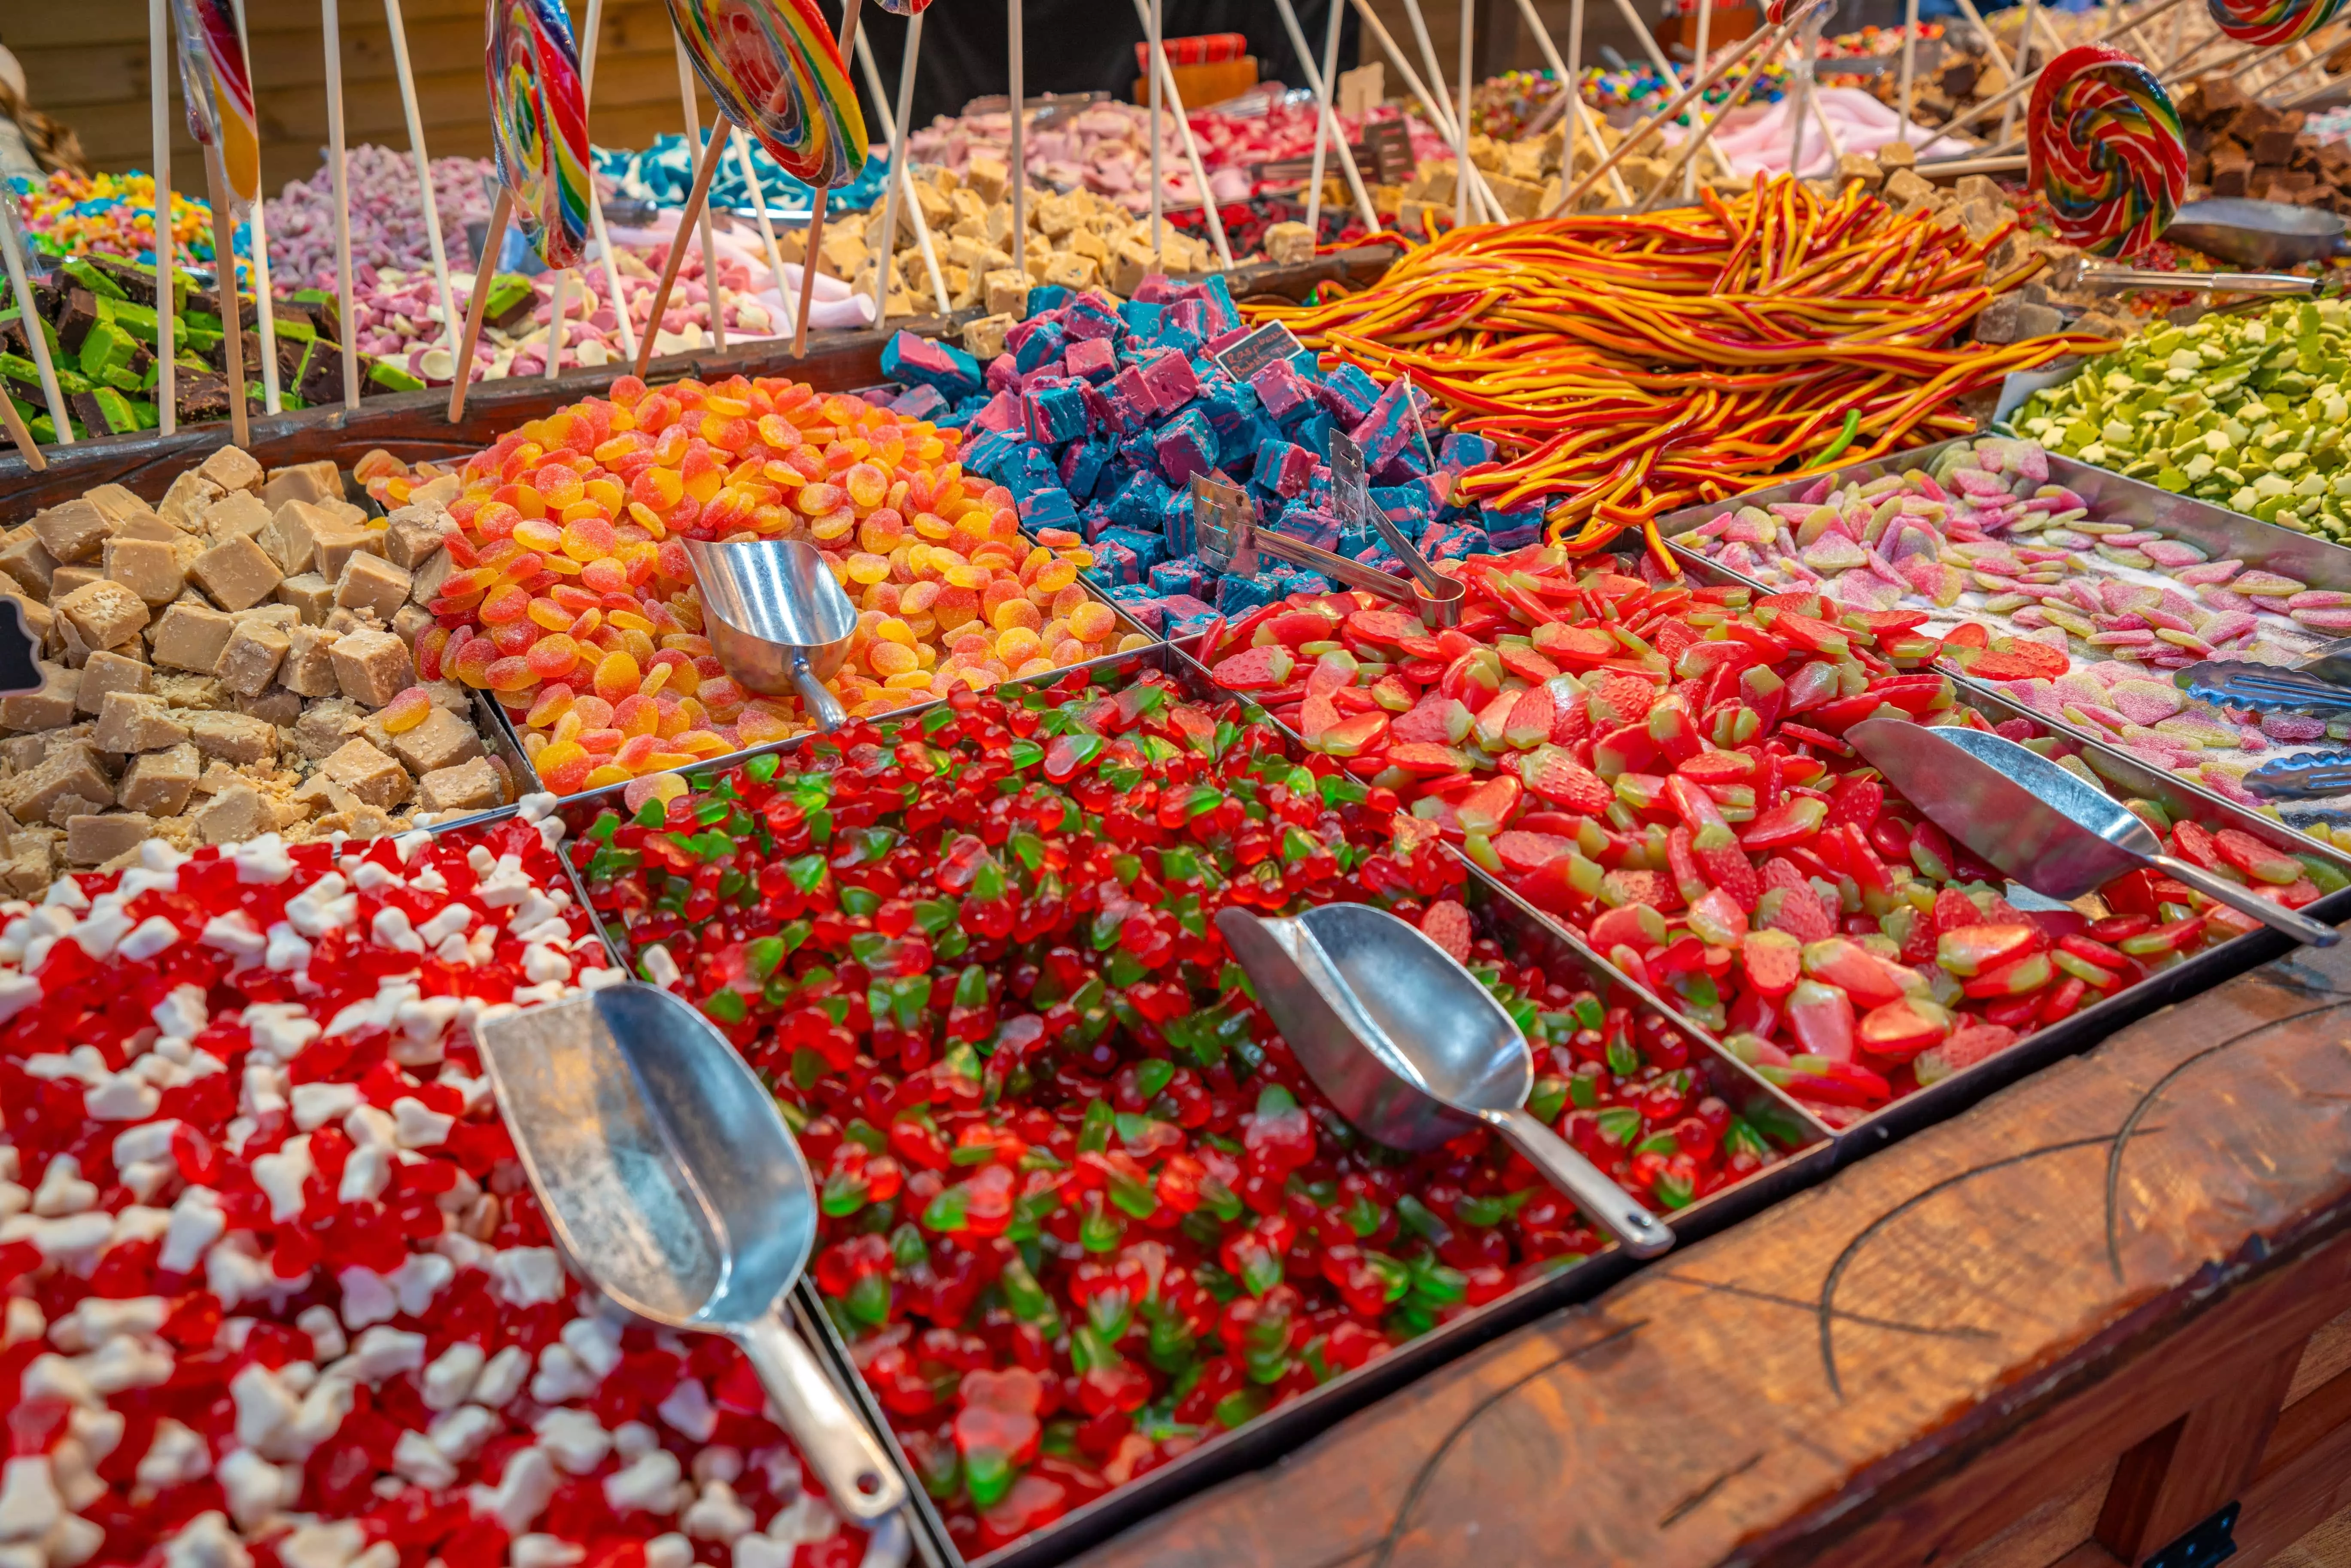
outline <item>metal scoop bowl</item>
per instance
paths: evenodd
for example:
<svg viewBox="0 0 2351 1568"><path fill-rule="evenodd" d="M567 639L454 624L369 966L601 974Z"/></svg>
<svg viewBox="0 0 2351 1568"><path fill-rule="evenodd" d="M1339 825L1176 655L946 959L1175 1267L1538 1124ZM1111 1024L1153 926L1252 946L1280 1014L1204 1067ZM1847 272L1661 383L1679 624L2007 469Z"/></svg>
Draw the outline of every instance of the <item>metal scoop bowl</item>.
<svg viewBox="0 0 2351 1568"><path fill-rule="evenodd" d="M2181 204L2162 235L2165 239L2241 267L2275 267L2351 256L2351 239L2346 239L2346 221L2341 214L2321 208L2246 198L2212 198Z"/></svg>
<svg viewBox="0 0 2351 1568"><path fill-rule="evenodd" d="M858 622L857 611L817 549L801 540L711 541L681 539L694 567L713 650L728 674L750 691L775 696L798 692L812 722L829 732L847 721L844 708L823 683L839 670Z"/></svg>
<svg viewBox="0 0 2351 1568"><path fill-rule="evenodd" d="M487 1021L477 1030L483 1059L527 1174L559 1247L576 1270L621 1307L666 1328L726 1334L745 1351L790 1433L838 1507L859 1521L873 1521L903 1505L906 1491L891 1463L786 1319L786 1297L811 1255L818 1207L811 1176L768 1092L709 1022L677 996L633 982Z"/></svg>
<svg viewBox="0 0 2351 1568"><path fill-rule="evenodd" d="M1352 1125L1376 1142L1410 1152L1435 1148L1483 1124L1499 1134L1636 1257L1655 1257L1674 1246L1673 1231L1524 1107L1535 1082L1532 1051L1507 1011L1477 979L1420 931L1386 912L1364 904L1332 904L1290 918L1268 918L1235 907L1220 912L1217 923L1259 998L1309 1074Z"/></svg>
<svg viewBox="0 0 2351 1568"><path fill-rule="evenodd" d="M1844 737L1928 819L2003 874L2050 898L2071 901L2133 871L2149 867L2304 944L2325 947L2338 941L2338 931L2254 894L2248 888L2165 852L2151 829L2120 802L2029 747L1988 732L1952 727L1928 727L1900 719L1871 718L1849 727Z"/></svg>

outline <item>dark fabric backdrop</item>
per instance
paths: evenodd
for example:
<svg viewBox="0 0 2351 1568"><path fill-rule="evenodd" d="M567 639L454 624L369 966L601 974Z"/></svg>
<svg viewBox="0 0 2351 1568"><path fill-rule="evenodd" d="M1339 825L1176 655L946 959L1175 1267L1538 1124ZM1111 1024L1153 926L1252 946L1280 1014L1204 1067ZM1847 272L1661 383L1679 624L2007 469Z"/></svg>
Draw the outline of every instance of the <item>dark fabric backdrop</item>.
<svg viewBox="0 0 2351 1568"><path fill-rule="evenodd" d="M1131 0L1024 0L1025 88L1031 98L1051 91L1100 89L1126 99L1139 76L1134 49L1144 37ZM1008 91L1008 14L1004 0L939 0L924 14L923 43L914 101L914 125L920 129L939 114L956 114L972 98ZM1272 0L1164 0L1164 28L1167 38L1228 31L1244 34L1264 76L1301 89L1306 83ZM907 23L867 0L861 7L861 27L870 30L877 66L893 95ZM1319 54L1332 5L1347 0L1293 0L1302 31ZM1356 65L1359 20L1351 8L1343 24L1340 63L1343 70Z"/></svg>

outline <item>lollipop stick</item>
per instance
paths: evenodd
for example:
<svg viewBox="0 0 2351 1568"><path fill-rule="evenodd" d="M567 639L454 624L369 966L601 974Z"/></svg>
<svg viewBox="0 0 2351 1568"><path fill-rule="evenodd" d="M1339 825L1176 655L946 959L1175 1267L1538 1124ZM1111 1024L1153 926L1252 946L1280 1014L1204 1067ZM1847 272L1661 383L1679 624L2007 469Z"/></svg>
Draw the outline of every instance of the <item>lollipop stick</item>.
<svg viewBox="0 0 2351 1568"><path fill-rule="evenodd" d="M157 285L157 402L160 435L170 436L176 432L176 369L173 340L173 243L169 161L171 146L168 64L172 57L165 0L150 0L151 102L154 193L153 239ZM60 415L57 421L60 441L71 442L70 423ZM20 296L28 319L32 314L30 297Z"/></svg>
<svg viewBox="0 0 2351 1568"><path fill-rule="evenodd" d="M1440 107L1439 100L1423 83L1393 37L1366 0L1353 0L1364 26L1372 30L1388 59L1394 65L1408 93L1421 103L1440 136L1450 142L1456 134L1451 115ZM1482 183L1473 166L1468 172L1482 192ZM1499 218L1499 204L1491 208Z"/></svg>
<svg viewBox="0 0 2351 1568"><path fill-rule="evenodd" d="M712 219L705 201L701 207L698 225L706 302L712 323L712 337L717 350L724 352L726 346L722 298L719 290ZM682 36L674 35L677 72L684 110L686 143L699 152L717 146L723 139L716 136L716 122L724 119L723 107L715 113L712 137L707 144L703 142L695 95L695 81ZM686 220L681 215L681 235L685 231Z"/></svg>
<svg viewBox="0 0 2351 1568"><path fill-rule="evenodd" d="M1150 0L1145 23L1147 52L1146 72L1150 130L1150 230L1154 271L1164 271L1164 205L1162 78L1155 66L1162 54L1163 12L1161 0Z"/></svg>
<svg viewBox="0 0 2351 1568"><path fill-rule="evenodd" d="M1229 271L1234 265L1217 207L1210 190L1201 154L1188 122L1188 117L1170 64L1165 53L1164 42L1155 59L1165 103L1177 130L1179 140L1200 194L1209 235L1223 268ZM1139 19L1145 0L1135 0Z"/></svg>
<svg viewBox="0 0 2351 1568"><path fill-rule="evenodd" d="M918 11L909 21L895 110L892 110L868 36L861 32L854 47L871 94L890 120L891 173L884 203L874 294L875 327L886 325L887 290L895 274L895 249L902 195L915 227L918 243L931 266L935 309L945 310L944 284L938 275L910 177L906 139L910 132L911 98L919 47L922 14Z"/></svg>
<svg viewBox="0 0 2351 1568"><path fill-rule="evenodd" d="M726 128L730 142L753 198L758 225L769 263L774 287L780 302L786 286L783 263L767 204L768 198L758 178L749 140L740 128L728 121Z"/></svg>
<svg viewBox="0 0 2351 1568"><path fill-rule="evenodd" d="M2033 29L2038 17L2038 0L2023 0L2022 18L2016 55L2016 68L2021 74L2026 68L2032 55ZM2016 106L2012 103L2002 114L1997 139L2005 141L2011 134Z"/></svg>
<svg viewBox="0 0 2351 1568"><path fill-rule="evenodd" d="M1592 141L1595 156L1603 150L1592 112L1580 97L1583 0L1572 0L1570 58L1563 62L1549 32L1531 0L1518 0L1519 7L1555 78L1564 85L1552 108L1564 110L1568 121L1565 171L1573 173L1578 132ZM1620 174L1612 170L1608 175L1614 199L1620 204L1630 204L1634 198ZM1538 120L1538 126L1552 116L1549 109Z"/></svg>
<svg viewBox="0 0 2351 1568"><path fill-rule="evenodd" d="M645 330L639 342L633 372L642 380L650 362L660 325L682 261L688 235L697 215L702 212L726 141L714 135L704 144L687 201L683 209L650 306Z"/></svg>
<svg viewBox="0 0 2351 1568"><path fill-rule="evenodd" d="M1027 278L1025 230L1026 203L1025 22L1021 0L1008 0L1009 143L1008 162L1012 267L1023 279Z"/></svg>
<svg viewBox="0 0 2351 1568"><path fill-rule="evenodd" d="M544 380L556 380L559 374L561 352L565 338L564 318L568 306L569 269L558 268L554 270L551 294L549 327L544 350Z"/></svg>
<svg viewBox="0 0 2351 1568"><path fill-rule="evenodd" d="M601 256L606 296L612 309L624 356L633 358L637 340L617 268L616 258L596 183L591 174L588 188L591 230ZM583 37L580 43L582 110L590 103L601 31L602 0L589 0Z"/></svg>
<svg viewBox="0 0 2351 1568"><path fill-rule="evenodd" d="M426 238L438 298L443 309L444 339L454 359L459 329L444 237L434 197L434 182L416 93L414 75L406 39L401 0L384 0L384 9L413 160L419 185Z"/></svg>
<svg viewBox="0 0 2351 1568"><path fill-rule="evenodd" d="M339 0L322 0L327 106L335 218L338 304L345 408L356 411L360 402L358 358L340 53Z"/></svg>
<svg viewBox="0 0 2351 1568"><path fill-rule="evenodd" d="M1438 132L1457 147L1457 207L1459 188L1465 181L1482 191L1482 180L1467 156L1466 112L1458 116L1418 0L1405 0L1406 16L1413 27L1421 57L1437 92L1434 99L1424 97L1423 101L1442 117ZM1502 216L1499 205L1483 197L1491 216L1499 221Z"/></svg>
<svg viewBox="0 0 2351 1568"><path fill-rule="evenodd" d="M1471 165L1469 143L1471 99L1472 35L1475 12L1474 0L1461 0L1458 57L1457 172L1467 171ZM1465 176L1456 181L1455 220L1457 227L1467 225L1470 217L1469 183Z"/></svg>
<svg viewBox="0 0 2351 1568"><path fill-rule="evenodd" d="M1618 10L1667 85L1678 80L1678 74L1660 46L1649 26L1640 17L1631 0L1614 0ZM1735 174L1726 153L1709 142L1706 149L1713 157L1720 172L1727 176Z"/></svg>
<svg viewBox="0 0 2351 1568"><path fill-rule="evenodd" d="M273 415L282 412L282 392L279 382L274 309L269 305L274 299L268 260L265 199L258 193L249 213L248 256L256 303L256 324L262 360L261 371L265 412ZM241 46L248 64L253 57L246 27L243 0L236 0L235 7Z"/></svg>
<svg viewBox="0 0 2351 1568"><path fill-rule="evenodd" d="M1709 62L1712 0L1695 0L1698 6L1697 35L1694 45L1693 73L1703 75ZM1685 161L1683 164L1682 194L1687 199L1695 196L1696 170L1694 162Z"/></svg>
<svg viewBox="0 0 2351 1568"><path fill-rule="evenodd" d="M23 238L17 225L17 210L13 193L0 189L0 252L5 252L5 270L11 292L25 320L34 319ZM58 444L71 444L72 437L68 412L45 332L28 331L28 342Z"/></svg>
<svg viewBox="0 0 2351 1568"><path fill-rule="evenodd" d="M1759 79L1761 72L1750 72L1729 89L1721 103L1703 117L1675 152L1674 157L1660 178L1645 193L1634 209L1636 214L1648 213L1668 190L1674 189L1684 172L1693 167L1698 152L1729 115L1746 101L1749 94ZM1793 110L1792 96L1782 98Z"/></svg>
<svg viewBox="0 0 2351 1568"><path fill-rule="evenodd" d="M1336 146L1342 169L1367 233L1376 233L1380 226L1375 210L1345 140L1332 100L1335 84L1332 68L1335 64L1335 46L1326 47L1323 68L1318 71L1290 0L1276 0L1279 13L1319 102L1320 125L1315 162L1310 189L1309 226L1320 244L1319 204L1322 183L1322 154L1325 145ZM1332 0L1328 39L1336 40L1344 15L1344 6Z"/></svg>
<svg viewBox="0 0 2351 1568"><path fill-rule="evenodd" d="M250 445L250 434L243 348L243 310L224 183L211 156L205 162L214 248L215 291L221 307L233 440L240 448Z"/></svg>
<svg viewBox="0 0 2351 1568"><path fill-rule="evenodd" d="M817 270L820 263L822 232L829 206L829 187L811 189L811 213L805 250L799 308L794 322L793 356L798 359L805 354ZM837 46L844 63L857 40L861 0L846 0Z"/></svg>
<svg viewBox="0 0 2351 1568"><path fill-rule="evenodd" d="M5 423L9 438L29 468L37 472L46 470L47 462L16 407L14 398L4 391L0 391L0 423Z"/></svg>
<svg viewBox="0 0 2351 1568"><path fill-rule="evenodd" d="M474 366L474 359L484 320L491 283L512 209L512 197L502 183L488 221L467 309L455 364L447 412L448 423L460 423ZM637 372L642 376L643 361L640 361Z"/></svg>
<svg viewBox="0 0 2351 1568"><path fill-rule="evenodd" d="M1912 112L1915 92L1915 72L1917 36L1919 26L1919 0L1905 0L1905 30L1900 57L1898 96L1898 136L1907 143L1912 132Z"/></svg>

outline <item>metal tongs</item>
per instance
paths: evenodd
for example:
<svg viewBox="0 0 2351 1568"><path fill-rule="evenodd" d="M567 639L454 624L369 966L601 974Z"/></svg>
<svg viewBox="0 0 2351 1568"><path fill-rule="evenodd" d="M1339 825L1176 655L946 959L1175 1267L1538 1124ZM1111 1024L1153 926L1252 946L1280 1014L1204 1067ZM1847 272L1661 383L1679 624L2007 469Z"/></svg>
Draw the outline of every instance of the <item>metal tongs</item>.
<svg viewBox="0 0 2351 1568"><path fill-rule="evenodd" d="M2316 295L2322 291L2322 280L2285 274L2173 271L2117 266L2084 256L2066 256L2052 268L2051 282L2061 290L2085 288L2110 293L2137 288L2279 296Z"/></svg>
<svg viewBox="0 0 2351 1568"><path fill-rule="evenodd" d="M1368 517L1385 544L1408 568L1410 579L1401 579L1279 532L1259 530L1249 497L1235 485L1196 475L1188 483L1198 554L1220 571L1252 577L1258 570L1259 551L1322 574L1346 585L1382 596L1413 611L1430 627L1458 626L1466 592L1465 585L1437 571L1384 514L1368 506L1364 483L1361 451L1343 433L1332 433L1334 487L1343 521Z"/></svg>
<svg viewBox="0 0 2351 1568"><path fill-rule="evenodd" d="M2351 712L2351 638L2330 642L2311 657L2292 667L2239 661L2204 660L2173 672L2174 685L2192 695L2222 706L2255 711Z"/></svg>

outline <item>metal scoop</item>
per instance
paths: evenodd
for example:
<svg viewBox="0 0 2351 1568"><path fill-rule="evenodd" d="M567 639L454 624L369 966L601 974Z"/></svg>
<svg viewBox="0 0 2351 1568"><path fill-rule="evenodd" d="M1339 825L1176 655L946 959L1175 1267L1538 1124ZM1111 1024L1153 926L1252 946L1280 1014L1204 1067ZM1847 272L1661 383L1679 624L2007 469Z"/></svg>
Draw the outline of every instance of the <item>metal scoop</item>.
<svg viewBox="0 0 2351 1568"><path fill-rule="evenodd" d="M1674 1245L1673 1232L1523 1106L1533 1087L1534 1063L1529 1046L1509 1014L1477 979L1417 929L1384 911L1364 904L1332 904L1290 918L1265 918L1236 907L1219 913L1217 925L1259 999L1313 1081L1354 1127L1377 1142L1409 1152L1434 1148L1483 1124L1499 1134L1636 1257L1656 1257Z"/></svg>
<svg viewBox="0 0 2351 1568"><path fill-rule="evenodd" d="M730 675L749 690L767 695L799 694L812 721L822 730L833 730L847 720L845 711L823 683L839 670L857 625L857 611L815 548L799 540L765 540L716 543L688 538L681 540L693 564L715 653Z"/></svg>
<svg viewBox="0 0 2351 1568"><path fill-rule="evenodd" d="M2320 208L2245 198L2212 198L2180 205L2162 236L2167 240L2241 267L2273 267L2351 256L2351 238L2346 238L2346 220L2340 214Z"/></svg>
<svg viewBox="0 0 2351 1568"><path fill-rule="evenodd" d="M2149 289L2278 296L2314 295L2321 292L2322 280L2288 274L2273 273L2179 271L2126 267L2076 256L2064 258L2052 268L2051 281L2061 289L2090 289L2106 292Z"/></svg>
<svg viewBox="0 0 2351 1568"><path fill-rule="evenodd" d="M1420 561L1437 588L1423 587L1422 580L1400 579L1306 542L1256 528L1253 508L1245 494L1235 487L1196 475L1189 482L1197 551L1217 570L1251 577L1257 572L1259 551L1321 573L1348 586L1372 592L1411 610L1431 627L1458 626L1467 587ZM1406 543L1407 560L1420 559Z"/></svg>
<svg viewBox="0 0 2351 1568"><path fill-rule="evenodd" d="M863 1521L898 1509L906 1490L886 1457L787 1322L785 1301L812 1251L818 1207L810 1174L768 1092L709 1022L677 996L632 982L492 1020L476 1030L483 1058L521 1160L559 1247L577 1270L628 1312L672 1329L726 1333L745 1351L786 1426L839 1508Z"/></svg>
<svg viewBox="0 0 2351 1568"><path fill-rule="evenodd" d="M1991 733L1953 727L1925 727L1905 720L1875 717L1851 726L1844 736L1897 791L1986 862L2043 896L2070 901L2131 872L2148 866L2307 946L2327 946L2339 940L2335 930L2254 894L2248 888L2165 852L2151 829L2120 802L2032 749Z"/></svg>

